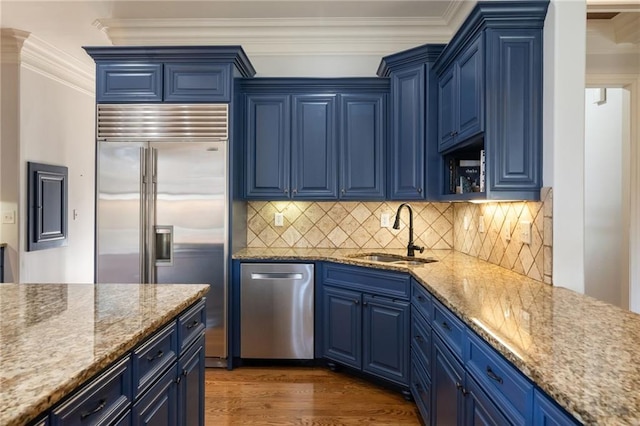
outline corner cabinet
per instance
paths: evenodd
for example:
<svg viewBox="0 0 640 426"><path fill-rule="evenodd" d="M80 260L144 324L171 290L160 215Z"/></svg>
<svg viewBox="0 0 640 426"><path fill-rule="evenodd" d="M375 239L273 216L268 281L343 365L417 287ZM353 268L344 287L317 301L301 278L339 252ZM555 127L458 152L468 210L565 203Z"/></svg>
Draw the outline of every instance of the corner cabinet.
<svg viewBox="0 0 640 426"><path fill-rule="evenodd" d="M405 388L409 385L409 329L410 311L408 298L409 284L409 276L366 268L341 265L325 264L322 275L323 309L323 354L333 367L338 364L350 367Z"/></svg>
<svg viewBox="0 0 640 426"><path fill-rule="evenodd" d="M510 2L507 9L498 2L479 2L433 66L438 77L438 148L440 160L440 185L437 198L443 201L478 200L539 200L542 181L542 119L543 27L548 5L546 1L532 2Z"/></svg>
<svg viewBox="0 0 640 426"><path fill-rule="evenodd" d="M273 200L293 199L304 200L350 200L384 199L385 193L384 153L386 137L386 108L388 84L387 79L300 79L266 78L243 80L241 86L244 93L244 134L246 145L245 198L250 199Z"/></svg>
<svg viewBox="0 0 640 426"><path fill-rule="evenodd" d="M436 192L432 189L438 186L434 183L441 178L436 171L440 163L435 159L437 140L437 79L431 67L445 46L438 44L428 44L387 56L383 58L377 72L380 77L390 77L391 92L389 121L390 139L387 150L388 184L388 200L421 200L435 198Z"/></svg>

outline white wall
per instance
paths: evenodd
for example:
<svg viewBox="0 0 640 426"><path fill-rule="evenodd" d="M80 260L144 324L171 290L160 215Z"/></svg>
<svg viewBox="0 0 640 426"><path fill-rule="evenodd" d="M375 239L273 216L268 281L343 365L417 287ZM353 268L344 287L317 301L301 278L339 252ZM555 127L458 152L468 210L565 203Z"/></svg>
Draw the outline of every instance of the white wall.
<svg viewBox="0 0 640 426"><path fill-rule="evenodd" d="M628 286L628 277L623 272L628 270L628 255L627 224L625 220L624 207L628 208L628 172L629 156L623 154L628 152L628 141L629 94L621 88L606 90L606 102L598 104L600 89L586 89L585 109L585 294L628 309L628 300L622 300L623 287Z"/></svg>
<svg viewBox="0 0 640 426"><path fill-rule="evenodd" d="M544 42L543 169L543 187L553 187L553 283L584 294L584 99L586 43L586 2L552 0L549 6L544 28Z"/></svg>

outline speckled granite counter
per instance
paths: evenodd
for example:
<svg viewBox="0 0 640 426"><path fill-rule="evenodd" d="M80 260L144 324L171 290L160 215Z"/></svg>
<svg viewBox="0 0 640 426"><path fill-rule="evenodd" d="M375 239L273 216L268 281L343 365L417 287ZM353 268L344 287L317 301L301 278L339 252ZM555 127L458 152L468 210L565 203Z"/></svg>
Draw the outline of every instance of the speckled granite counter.
<svg viewBox="0 0 640 426"><path fill-rule="evenodd" d="M2 284L0 288L0 426L21 425L32 420L97 373L131 349L196 301L205 295L209 285L190 284L186 285L86 284Z"/></svg>
<svg viewBox="0 0 640 426"><path fill-rule="evenodd" d="M464 254L452 251L427 251L419 257L435 257L440 261L416 267L408 267L361 260L349 256L365 250L333 249L245 249L234 254L234 259L269 260L320 260L409 272L443 303L561 405L585 424L640 424L640 316L560 287L552 287ZM404 250L385 250L384 253L406 254Z"/></svg>

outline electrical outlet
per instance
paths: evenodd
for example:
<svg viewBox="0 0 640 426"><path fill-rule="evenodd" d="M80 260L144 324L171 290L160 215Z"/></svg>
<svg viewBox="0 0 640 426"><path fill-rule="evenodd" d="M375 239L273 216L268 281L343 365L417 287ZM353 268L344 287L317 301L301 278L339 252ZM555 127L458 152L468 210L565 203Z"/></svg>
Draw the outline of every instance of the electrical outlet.
<svg viewBox="0 0 640 426"><path fill-rule="evenodd" d="M282 227L284 224L284 217L283 213L279 212L276 212L275 214L274 221L274 225L277 227Z"/></svg>
<svg viewBox="0 0 640 426"><path fill-rule="evenodd" d="M464 229L465 231L469 230L470 224L470 218L468 216L464 216L463 223Z"/></svg>
<svg viewBox="0 0 640 426"><path fill-rule="evenodd" d="M503 236L506 241L510 241L511 239L511 224L509 219L505 220L503 227Z"/></svg>
<svg viewBox="0 0 640 426"><path fill-rule="evenodd" d="M382 213L380 217L380 224L381 228L390 228L390 214L388 213Z"/></svg>
<svg viewBox="0 0 640 426"><path fill-rule="evenodd" d="M15 224L15 212L13 211L5 211L3 212L2 213L2 223L5 224Z"/></svg>
<svg viewBox="0 0 640 426"><path fill-rule="evenodd" d="M531 222L527 221L521 221L520 224L520 231L521 241L525 244L531 245Z"/></svg>
<svg viewBox="0 0 640 426"><path fill-rule="evenodd" d="M478 230L480 233L484 233L485 231L484 217L483 216L479 216Z"/></svg>

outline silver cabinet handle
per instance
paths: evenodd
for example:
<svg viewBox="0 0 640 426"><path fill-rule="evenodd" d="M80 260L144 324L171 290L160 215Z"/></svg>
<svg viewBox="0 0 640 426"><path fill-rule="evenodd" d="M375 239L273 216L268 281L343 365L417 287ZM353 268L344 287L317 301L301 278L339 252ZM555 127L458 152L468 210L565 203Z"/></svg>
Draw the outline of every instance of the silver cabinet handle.
<svg viewBox="0 0 640 426"><path fill-rule="evenodd" d="M291 279L296 280L304 278L302 273L280 273L274 272L272 273L251 273L251 279L256 280L261 280L282 279Z"/></svg>

